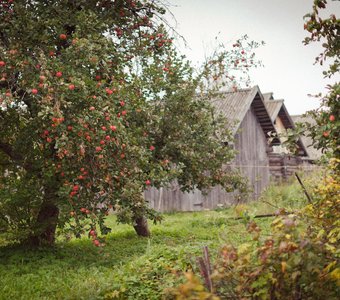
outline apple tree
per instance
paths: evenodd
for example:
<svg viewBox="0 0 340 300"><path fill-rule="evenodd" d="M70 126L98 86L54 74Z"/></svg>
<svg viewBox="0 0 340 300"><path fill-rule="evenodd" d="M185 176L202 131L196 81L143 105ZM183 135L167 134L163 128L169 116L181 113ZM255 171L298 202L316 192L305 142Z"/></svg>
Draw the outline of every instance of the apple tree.
<svg viewBox="0 0 340 300"><path fill-rule="evenodd" d="M110 210L116 211L119 221L131 224L139 235L148 236L147 218L156 221L161 217L149 208L143 197L143 191L150 186L161 187L176 178L184 190L201 189L220 184L230 191L246 187L238 172L223 169L223 165L233 158L233 150L221 143L232 139L226 123L214 111L209 102L209 84L226 75L224 81L234 82L235 78L224 72L230 67L246 70L255 62L251 50L258 45L239 39L231 52L217 52L198 73L177 52L171 36L162 21L165 10L161 2L144 0L54 0L34 1L20 0L10 1L0 0L0 181L0 215L1 233L6 233L11 238L37 245L54 243L56 228L72 231L76 236L86 233L91 236L95 245L100 245L97 228L104 234L110 230L103 223Z"/></svg>
<svg viewBox="0 0 340 300"><path fill-rule="evenodd" d="M330 78L339 73L340 65L340 43L339 39L340 25L340 21L333 13L328 17L322 17L320 12L327 7L327 0L315 0L313 5L312 12L304 16L305 20L304 29L310 34L304 39L304 44L307 45L316 42L322 43L323 51L315 58L315 63L327 66L323 72L324 76ZM316 110L309 112L316 121L317 125L308 124L308 129L316 147L323 150L331 153L330 155L339 160L340 158L340 122L339 118L340 114L340 83L335 81L334 83L327 86L328 93L322 97L320 107ZM340 165L338 164L337 170L340 171Z"/></svg>

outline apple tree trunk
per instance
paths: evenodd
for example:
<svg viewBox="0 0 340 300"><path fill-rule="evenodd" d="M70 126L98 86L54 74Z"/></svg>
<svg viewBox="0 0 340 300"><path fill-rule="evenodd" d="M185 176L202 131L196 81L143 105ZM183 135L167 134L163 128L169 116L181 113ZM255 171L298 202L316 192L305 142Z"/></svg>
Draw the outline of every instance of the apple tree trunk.
<svg viewBox="0 0 340 300"><path fill-rule="evenodd" d="M138 236L149 237L150 235L150 231L148 225L147 218L143 216L142 217L138 217L134 220L134 224L133 226Z"/></svg>
<svg viewBox="0 0 340 300"><path fill-rule="evenodd" d="M27 242L29 245L34 247L39 246L53 246L55 241L55 237L58 220L59 214L59 210L56 204L57 200L57 196L55 188L47 187L45 190L45 196L41 206L34 226L34 230L32 234L28 238Z"/></svg>

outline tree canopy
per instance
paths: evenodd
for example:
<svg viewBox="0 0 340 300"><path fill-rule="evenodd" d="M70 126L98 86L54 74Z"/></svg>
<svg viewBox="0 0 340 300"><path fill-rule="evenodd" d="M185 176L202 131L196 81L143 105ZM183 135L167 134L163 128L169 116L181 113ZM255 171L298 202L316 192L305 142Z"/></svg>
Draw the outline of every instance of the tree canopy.
<svg viewBox="0 0 340 300"><path fill-rule="evenodd" d="M31 244L53 243L57 225L76 234L90 233L96 246L101 243L97 238L97 223L103 235L109 231L103 221L110 210L116 211L119 221L133 224L138 234L149 235L145 219L160 220L159 214L149 208L143 197L143 191L150 186L161 187L176 179L184 190L201 189L220 184L229 191L246 188L237 172L223 169L223 165L233 158L233 150L222 143L232 139L227 123L215 113L209 101L212 92L219 91L216 84L223 76L222 85L236 81L230 72L231 68L246 71L255 63L253 49L257 44L240 38L229 53L219 49L197 73L184 57L178 54L169 31L162 20L166 10L159 1L81 0L33 1L17 0L13 1L1 1L0 42L0 127L0 186L0 221L4 232L15 234L17 240L28 240Z"/></svg>

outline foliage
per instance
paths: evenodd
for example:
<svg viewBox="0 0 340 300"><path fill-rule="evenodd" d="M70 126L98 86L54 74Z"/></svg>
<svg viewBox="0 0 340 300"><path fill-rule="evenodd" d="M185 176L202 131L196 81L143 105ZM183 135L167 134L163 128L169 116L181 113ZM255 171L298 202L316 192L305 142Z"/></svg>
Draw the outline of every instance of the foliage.
<svg viewBox="0 0 340 300"><path fill-rule="evenodd" d="M232 139L227 123L215 114L207 98L210 93L209 83L224 75L230 64L239 70L256 64L252 50L259 45L240 38L229 55L220 48L197 74L184 57L180 56L172 44L173 38L167 31L161 20L165 10L161 3L146 0L136 1L63 1L16 1L1 1L0 44L0 127L0 185L8 191L18 190L28 177L33 188L29 199L31 220L28 224L26 215L7 213L24 200L22 192L8 193L0 199L4 217L2 223L6 231L16 232L20 222L24 222L35 242L53 242L56 224L77 234L91 233L94 243L98 245L96 224L100 225L101 233L110 231L103 223L109 210L113 209L119 216L118 221L133 224L143 216L159 222L160 216L149 208L142 196L143 190L150 186L160 187L177 178L183 190L200 189L219 184L229 189L244 189L244 183L236 173L223 170L222 165L233 158L233 150L220 142ZM222 84L234 84L236 78L228 73ZM206 97L195 97L198 91ZM213 93L218 90L214 84Z"/></svg>
<svg viewBox="0 0 340 300"><path fill-rule="evenodd" d="M249 217L245 218L248 232L252 235L255 245L248 242L235 247L229 244L222 247L216 259L210 279L213 287L210 293L207 286L203 290L201 281L198 277L191 274L187 275L187 281L172 292L173 297L177 299L191 299L215 299L212 297L220 297L216 299L243 299L247 298L258 299L337 299L340 291L340 244L339 219L340 215L339 188L339 178L326 177L324 182L320 183L315 192L318 197L313 205L308 205L296 214L286 215L284 208L280 211L281 215L272 222L270 235L263 234L257 223Z"/></svg>
<svg viewBox="0 0 340 300"><path fill-rule="evenodd" d="M333 14L328 17L323 19L320 15L320 10L325 9L327 5L327 0L314 0L313 11L305 16L305 24L304 28L310 33L310 36L305 38L304 42L306 45L315 42L322 42L323 52L317 57L315 62L321 65L327 60L329 61L329 67L322 73L327 77L331 77L339 72L340 60L340 43L339 38L340 24L340 20ZM325 151L331 151L333 156L340 159L340 122L339 118L340 112L340 86L338 81L333 84L328 86L329 92L321 100L321 105L319 109L310 112L310 115L316 120L316 124L307 124L308 131L314 142L314 146Z"/></svg>

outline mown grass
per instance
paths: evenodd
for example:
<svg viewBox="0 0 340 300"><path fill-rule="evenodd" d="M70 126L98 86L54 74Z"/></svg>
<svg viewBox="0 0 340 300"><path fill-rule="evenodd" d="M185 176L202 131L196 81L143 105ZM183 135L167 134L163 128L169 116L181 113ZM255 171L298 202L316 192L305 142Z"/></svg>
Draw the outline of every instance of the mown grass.
<svg viewBox="0 0 340 300"><path fill-rule="evenodd" d="M303 196L297 184L278 187L270 187L262 198L266 202L258 202L218 211L208 211L189 213L179 213L165 215L164 221L157 225L151 225L152 237L147 239L135 236L132 226L117 224L114 216L108 217L107 224L114 229L106 238L106 246L98 248L94 247L88 238L74 239L68 242L59 241L53 249L37 249L33 250L16 247L0 247L0 299L161 299L165 289L175 286L181 281L183 271L196 267L196 257L200 255L203 246L208 245L211 252L216 252L221 245L226 243L237 245L252 240L246 231L243 221L234 219L238 211L247 209L251 215L273 212L276 206L285 206L289 209L293 209L304 204ZM257 221L265 234L269 234L271 218L264 218Z"/></svg>

